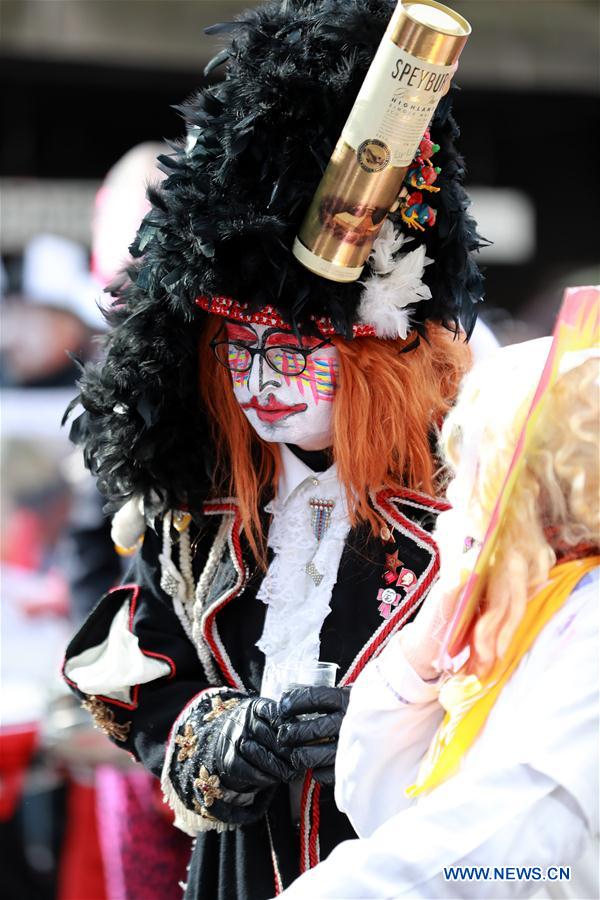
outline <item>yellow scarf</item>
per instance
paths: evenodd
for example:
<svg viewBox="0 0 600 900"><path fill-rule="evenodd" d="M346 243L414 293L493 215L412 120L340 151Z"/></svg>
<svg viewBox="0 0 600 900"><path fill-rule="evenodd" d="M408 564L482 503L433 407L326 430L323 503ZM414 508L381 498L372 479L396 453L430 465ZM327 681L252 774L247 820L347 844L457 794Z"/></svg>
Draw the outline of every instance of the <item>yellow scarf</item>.
<svg viewBox="0 0 600 900"><path fill-rule="evenodd" d="M416 782L405 791L408 797L415 797L436 787L456 772L463 757L477 738L502 689L543 628L561 607L583 576L600 564L600 555L558 564L550 571L546 585L530 600L504 657L496 661L492 670L482 683L475 675L456 675L444 683L438 700L445 710L446 714L421 765Z"/></svg>

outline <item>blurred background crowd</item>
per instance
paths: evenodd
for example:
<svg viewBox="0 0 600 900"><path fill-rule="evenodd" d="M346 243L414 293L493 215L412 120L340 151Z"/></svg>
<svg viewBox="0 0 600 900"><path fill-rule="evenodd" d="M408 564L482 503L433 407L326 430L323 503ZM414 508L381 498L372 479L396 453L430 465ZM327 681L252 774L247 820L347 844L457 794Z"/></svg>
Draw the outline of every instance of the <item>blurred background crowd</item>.
<svg viewBox="0 0 600 900"><path fill-rule="evenodd" d="M153 164L158 153L168 151L164 141L182 138L182 122L173 107L207 81L202 69L219 48L202 28L229 19L251 4L242 0L0 0L0 77L2 84L0 164L1 421L2 755L0 762L0 873L6 898L85 900L153 897L150 883L132 888L122 861L125 838L103 824L129 809L150 810L180 869L188 847L174 837L149 782L131 771L100 734L93 733L61 687L58 671L65 639L99 596L118 580L123 562L114 553L100 498L59 421L74 392L78 362L101 353L103 289L126 260L128 246L145 211L145 185L160 177ZM488 282L484 318L503 344L549 333L565 286L598 282L598 172L593 160L598 144L599 6L597 0L456 0L451 3L474 27L455 80L462 88L456 104L474 214L491 245L480 254Z"/></svg>

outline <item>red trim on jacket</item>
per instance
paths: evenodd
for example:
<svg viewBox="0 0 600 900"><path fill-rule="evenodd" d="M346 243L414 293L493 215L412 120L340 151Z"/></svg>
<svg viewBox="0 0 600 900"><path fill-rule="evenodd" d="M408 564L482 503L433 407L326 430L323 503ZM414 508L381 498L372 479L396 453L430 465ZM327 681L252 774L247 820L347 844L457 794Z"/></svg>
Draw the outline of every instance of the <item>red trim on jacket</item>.
<svg viewBox="0 0 600 900"><path fill-rule="evenodd" d="M131 633L135 634L133 627L134 617L140 590L139 584L126 584L114 588L106 593L111 594L123 590L132 590L132 595L129 600L129 607L128 626ZM136 709L138 705L139 692L141 685L137 684L131 687L132 701L129 703L102 695L94 695L101 701L130 711ZM141 652L146 656L163 660L170 666L170 673L166 676L160 676L170 679L176 675L176 665L173 659L167 655L147 650L140 646ZM62 674L67 683L83 694L78 685L65 675L66 658L63 663Z"/></svg>
<svg viewBox="0 0 600 900"><path fill-rule="evenodd" d="M372 634L340 681L340 685L351 684L369 661L381 651L393 633L400 629L422 600L437 576L440 564L437 547L430 533L403 514L394 504L398 503L440 513L451 508L446 501L412 490L405 489L400 491L384 490L372 496L372 503L393 529L406 535L431 555L430 562L412 589L390 617ZM229 498L208 501L203 508L204 515L234 514L229 537L229 547L239 576L238 582L212 605L203 618L202 633L228 684L235 688L246 690L229 660L218 635L215 619L218 612L239 594L245 582L245 569L241 548L241 520L236 499ZM312 777L310 769L305 776L301 804L300 833L300 868L303 873L319 863L320 786Z"/></svg>
<svg viewBox="0 0 600 900"><path fill-rule="evenodd" d="M401 513L394 505L394 501L399 503L406 502L426 509L431 508L437 512L444 511L450 507L447 503L414 491L401 491L383 490L371 497L375 507L395 530L407 535L419 546L431 553L430 563L421 575L412 589L394 611L390 618L384 621L358 653L348 670L338 682L343 686L353 683L367 663L380 652L393 633L400 628L422 600L437 576L440 564L437 546L430 533Z"/></svg>
<svg viewBox="0 0 600 900"><path fill-rule="evenodd" d="M229 686L238 690L247 691L240 677L233 667L220 638L216 622L216 615L232 600L240 593L246 582L246 571L241 548L241 533L242 523L237 501L230 499L209 501L203 507L204 515L225 514L233 515L228 540L229 549L238 575L237 582L214 602L202 616L201 629L203 637Z"/></svg>
<svg viewBox="0 0 600 900"><path fill-rule="evenodd" d="M359 652L347 672L339 681L340 686L353 683L367 663L380 652L392 634L400 628L422 600L436 578L440 565L438 549L430 533L402 514L395 506L394 502L442 512L449 509L451 505L446 502L412 490L383 490L372 496L372 503L394 529L411 537L417 544L432 553L430 563L420 577L413 589L398 606L393 615L378 628ZM319 854L320 786L312 777L310 769L305 776L301 805L300 836L300 867L302 873L318 864L320 860Z"/></svg>

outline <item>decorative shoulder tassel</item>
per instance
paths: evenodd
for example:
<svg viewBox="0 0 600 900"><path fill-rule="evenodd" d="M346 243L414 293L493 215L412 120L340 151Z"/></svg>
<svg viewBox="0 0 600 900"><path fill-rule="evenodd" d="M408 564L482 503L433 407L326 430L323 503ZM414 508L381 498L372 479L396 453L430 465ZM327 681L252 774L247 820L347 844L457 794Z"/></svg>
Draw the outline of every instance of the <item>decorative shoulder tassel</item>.
<svg viewBox="0 0 600 900"><path fill-rule="evenodd" d="M134 553L140 544L144 534L146 526L144 515L144 504L142 495L135 495L124 504L113 517L111 529L111 538L119 554L124 555L130 555Z"/></svg>

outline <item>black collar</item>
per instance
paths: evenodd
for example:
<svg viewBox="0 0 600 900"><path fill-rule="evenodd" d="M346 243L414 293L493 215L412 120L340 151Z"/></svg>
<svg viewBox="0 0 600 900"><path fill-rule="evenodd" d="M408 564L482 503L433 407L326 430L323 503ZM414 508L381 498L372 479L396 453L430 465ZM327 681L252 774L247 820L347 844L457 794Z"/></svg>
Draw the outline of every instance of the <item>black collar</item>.
<svg viewBox="0 0 600 900"><path fill-rule="evenodd" d="M327 449L319 451L307 451L295 445L287 444L288 449L299 459L314 472L324 472L332 465L331 450Z"/></svg>

